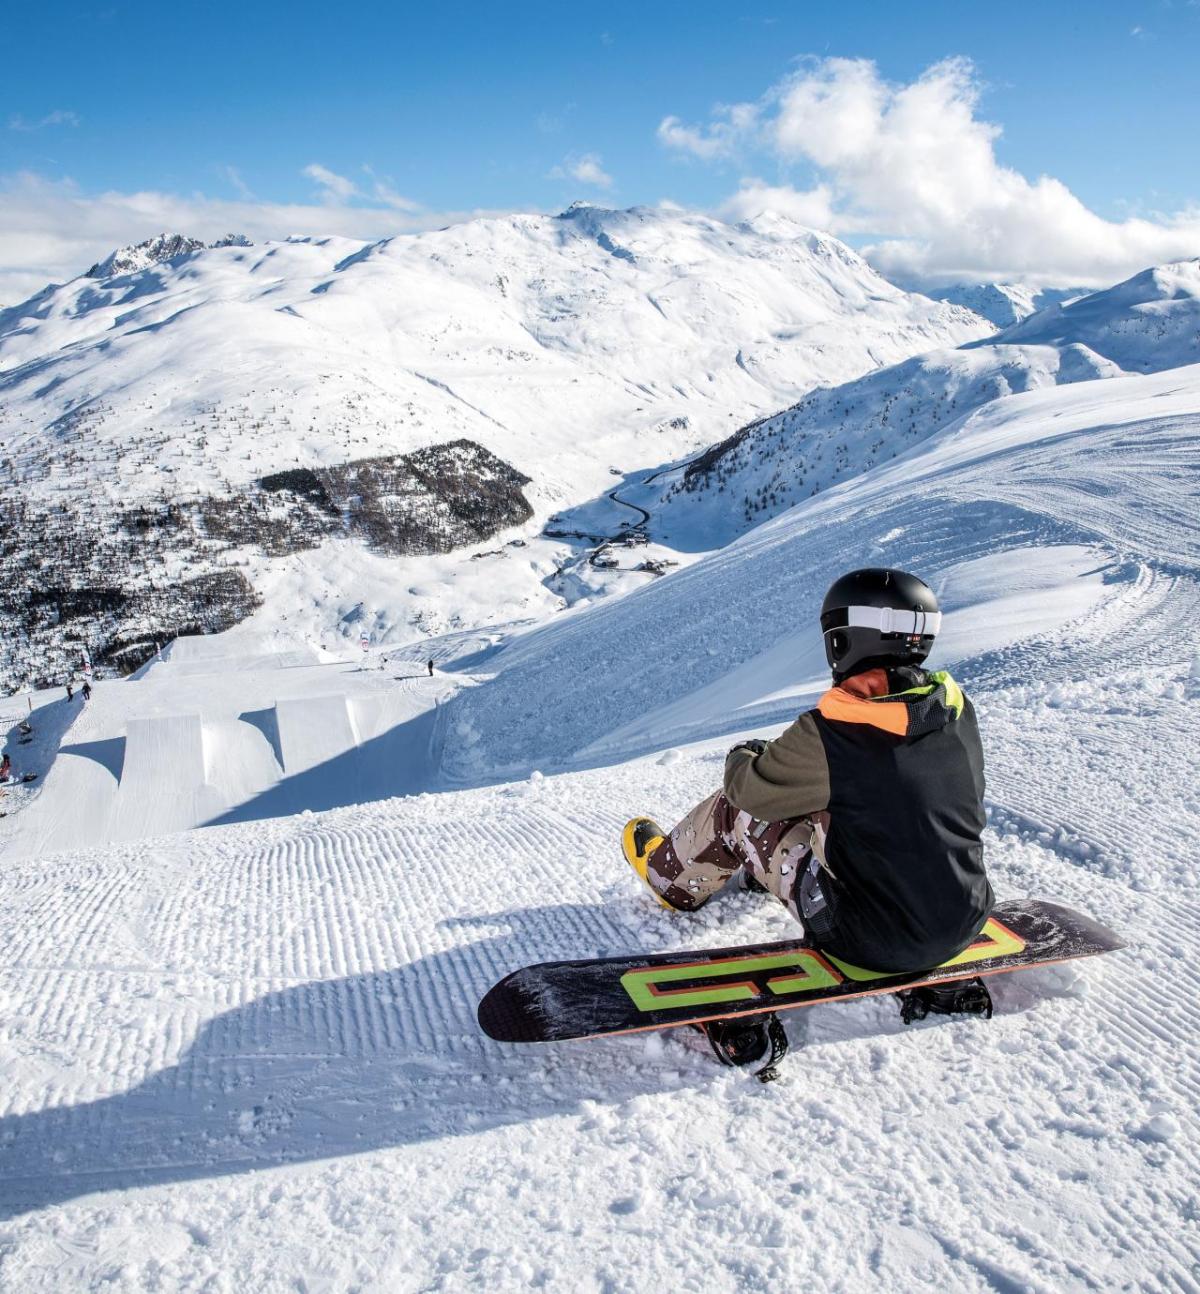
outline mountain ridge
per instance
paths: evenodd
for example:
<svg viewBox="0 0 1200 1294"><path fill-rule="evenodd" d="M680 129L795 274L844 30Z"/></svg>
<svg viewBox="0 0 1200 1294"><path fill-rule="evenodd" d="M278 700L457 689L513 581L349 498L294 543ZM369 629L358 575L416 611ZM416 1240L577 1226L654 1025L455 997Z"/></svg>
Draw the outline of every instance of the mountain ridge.
<svg viewBox="0 0 1200 1294"><path fill-rule="evenodd" d="M1200 362L1200 259L1150 268L1112 287L1048 307L996 333L949 350L934 350L834 387L814 389L788 410L754 421L672 471L658 474L653 488L631 492L630 499L653 514L655 533L672 542L692 545L702 533L706 549L728 540L804 499L903 454L956 419L992 401L1042 387L1156 372Z"/></svg>

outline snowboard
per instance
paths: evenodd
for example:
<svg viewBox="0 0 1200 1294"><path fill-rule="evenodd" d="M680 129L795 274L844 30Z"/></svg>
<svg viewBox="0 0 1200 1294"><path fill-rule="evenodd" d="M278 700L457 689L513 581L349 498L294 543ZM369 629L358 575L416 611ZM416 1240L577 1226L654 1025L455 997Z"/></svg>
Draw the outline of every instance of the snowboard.
<svg viewBox="0 0 1200 1294"><path fill-rule="evenodd" d="M883 973L859 967L796 940L726 948L543 963L515 970L492 987L478 1004L478 1021L485 1035L502 1042L544 1042L574 1040L725 1020L999 974L1096 955L1125 947L1123 941L1105 926L1065 906L1041 900L1012 900L999 903L970 947L931 971L905 974Z"/></svg>

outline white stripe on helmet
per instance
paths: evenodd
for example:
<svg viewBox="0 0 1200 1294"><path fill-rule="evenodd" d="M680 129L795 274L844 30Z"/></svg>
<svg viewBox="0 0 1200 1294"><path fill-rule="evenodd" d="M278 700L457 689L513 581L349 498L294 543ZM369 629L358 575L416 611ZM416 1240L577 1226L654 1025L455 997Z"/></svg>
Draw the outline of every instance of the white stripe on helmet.
<svg viewBox="0 0 1200 1294"><path fill-rule="evenodd" d="M942 617L940 612L913 611L884 607L852 606L847 608L847 627L875 628L882 633L895 633L913 636L934 636L939 632Z"/></svg>

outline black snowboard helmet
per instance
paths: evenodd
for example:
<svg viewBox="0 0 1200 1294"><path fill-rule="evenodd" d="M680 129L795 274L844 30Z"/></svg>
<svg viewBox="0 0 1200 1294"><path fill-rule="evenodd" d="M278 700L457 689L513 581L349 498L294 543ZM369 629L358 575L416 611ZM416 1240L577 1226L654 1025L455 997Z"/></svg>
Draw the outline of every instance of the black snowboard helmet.
<svg viewBox="0 0 1200 1294"><path fill-rule="evenodd" d="M888 568L865 568L845 573L831 585L822 603L821 622L827 659L836 682L867 669L905 664L918 665L928 656L940 627L941 615L933 590L915 575Z"/></svg>

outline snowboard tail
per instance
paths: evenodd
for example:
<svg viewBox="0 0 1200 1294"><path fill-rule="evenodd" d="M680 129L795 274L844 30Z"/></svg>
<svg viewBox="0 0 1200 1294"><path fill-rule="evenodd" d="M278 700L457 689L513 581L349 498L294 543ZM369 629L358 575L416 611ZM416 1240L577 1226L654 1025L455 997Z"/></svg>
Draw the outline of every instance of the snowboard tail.
<svg viewBox="0 0 1200 1294"><path fill-rule="evenodd" d="M962 952L930 971L900 975L861 968L797 940L709 950L545 963L516 970L492 987L479 1004L478 1022L488 1037L505 1042L563 1041L722 1020L996 974L1113 951L1125 945L1111 930L1086 916L1058 904L1037 900L1015 900L998 904L974 942Z"/></svg>

